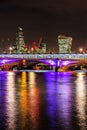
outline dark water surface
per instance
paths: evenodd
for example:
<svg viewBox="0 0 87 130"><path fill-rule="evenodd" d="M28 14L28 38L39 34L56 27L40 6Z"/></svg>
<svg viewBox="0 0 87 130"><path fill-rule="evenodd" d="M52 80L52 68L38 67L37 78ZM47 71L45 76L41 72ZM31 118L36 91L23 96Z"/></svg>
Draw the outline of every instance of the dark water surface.
<svg viewBox="0 0 87 130"><path fill-rule="evenodd" d="M87 130L87 73L83 72L72 72L74 73L68 72L24 72L26 71L20 72L16 72L0 71L0 130Z"/></svg>

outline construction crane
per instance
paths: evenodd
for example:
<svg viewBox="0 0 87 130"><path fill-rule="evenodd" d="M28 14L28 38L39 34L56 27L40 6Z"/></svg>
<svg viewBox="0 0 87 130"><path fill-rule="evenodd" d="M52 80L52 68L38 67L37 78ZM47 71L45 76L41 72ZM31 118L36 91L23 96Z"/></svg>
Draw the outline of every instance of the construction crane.
<svg viewBox="0 0 87 130"><path fill-rule="evenodd" d="M38 44L39 48L40 46L41 41L42 43L42 37L40 37Z"/></svg>
<svg viewBox="0 0 87 130"><path fill-rule="evenodd" d="M34 41L33 43L33 47L35 51L36 50L40 48L41 40L42 42L42 38L41 36L38 43Z"/></svg>

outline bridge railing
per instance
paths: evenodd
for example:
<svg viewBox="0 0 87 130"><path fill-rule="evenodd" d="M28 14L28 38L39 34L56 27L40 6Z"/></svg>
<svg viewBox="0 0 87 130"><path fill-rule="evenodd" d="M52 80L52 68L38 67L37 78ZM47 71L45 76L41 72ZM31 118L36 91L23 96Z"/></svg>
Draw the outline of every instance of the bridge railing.
<svg viewBox="0 0 87 130"><path fill-rule="evenodd" d="M20 59L18 58L23 59L23 58L30 59L87 59L87 54L0 54L0 58L16 58Z"/></svg>

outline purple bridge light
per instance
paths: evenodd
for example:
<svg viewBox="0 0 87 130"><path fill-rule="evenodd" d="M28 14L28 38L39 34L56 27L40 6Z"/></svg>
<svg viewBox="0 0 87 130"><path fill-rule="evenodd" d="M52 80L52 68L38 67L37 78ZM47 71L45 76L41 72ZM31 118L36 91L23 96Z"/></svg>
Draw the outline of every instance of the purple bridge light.
<svg viewBox="0 0 87 130"><path fill-rule="evenodd" d="M0 66L7 64L13 63L14 62L18 62L20 60L13 58L0 58Z"/></svg>
<svg viewBox="0 0 87 130"><path fill-rule="evenodd" d="M44 63L52 66L61 67L73 64L74 63L78 62L79 61L67 60L38 60Z"/></svg>
<svg viewBox="0 0 87 130"><path fill-rule="evenodd" d="M66 66L71 65L78 62L80 60L74 60L68 59L64 60L60 59L62 60L58 59L40 59L42 60L38 59L31 59L33 60L29 59L25 59L30 62L35 61L39 62L38 63L42 62L41 63L47 64L51 66L60 67L60 68ZM18 58L0 58L0 66L2 66L6 64L14 63L15 62L19 62L23 60L24 59Z"/></svg>
<svg viewBox="0 0 87 130"><path fill-rule="evenodd" d="M56 70L59 68L61 69L65 69L63 68L67 69L68 67L76 64L85 63L87 64L87 54L0 54L0 67L4 67L4 65L8 65L6 66L7 68L9 64L10 66L11 65L12 68L16 63L18 66L19 62L22 62L23 64L23 59L25 59L27 64L27 62L29 62L31 66L31 62L33 66L34 63L35 64L42 63L46 64L50 66L54 66L52 68Z"/></svg>

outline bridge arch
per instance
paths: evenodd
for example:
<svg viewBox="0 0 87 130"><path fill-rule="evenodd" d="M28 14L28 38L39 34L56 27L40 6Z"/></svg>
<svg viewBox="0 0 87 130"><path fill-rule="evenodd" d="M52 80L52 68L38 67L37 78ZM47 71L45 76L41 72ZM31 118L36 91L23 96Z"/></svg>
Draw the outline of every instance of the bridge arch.
<svg viewBox="0 0 87 130"><path fill-rule="evenodd" d="M86 69L87 71L87 60L80 60L70 61L64 60L66 61L62 61L62 63L59 69L57 70L60 71L69 71L72 70L70 71L77 70L81 70Z"/></svg>
<svg viewBox="0 0 87 130"><path fill-rule="evenodd" d="M0 54L0 66L4 65L5 64L10 64L8 63L14 64L16 62L20 62L18 61L22 62L23 59L29 60L30 62L34 61L39 63L41 62L45 64L47 64L56 68L59 68L67 70L69 69L69 67L80 64L87 64L87 54Z"/></svg>

